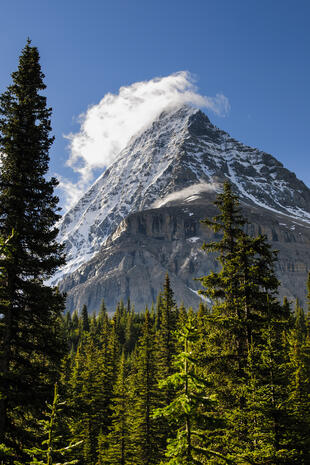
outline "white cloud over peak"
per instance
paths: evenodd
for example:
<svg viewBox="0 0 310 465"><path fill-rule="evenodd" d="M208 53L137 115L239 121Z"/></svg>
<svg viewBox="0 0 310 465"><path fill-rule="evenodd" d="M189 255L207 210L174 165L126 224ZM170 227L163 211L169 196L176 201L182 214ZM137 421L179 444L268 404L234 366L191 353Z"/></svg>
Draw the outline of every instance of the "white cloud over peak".
<svg viewBox="0 0 310 465"><path fill-rule="evenodd" d="M183 104L206 108L223 117L228 113L230 106L227 97L220 93L213 97L200 95L190 73L185 70L168 76L135 83L129 86L119 88L118 94L107 93L100 102L90 107L84 114L80 115L80 129L78 133L66 136L69 140L70 155L66 164L79 174L79 181L75 184L60 177L59 188L64 191L67 198L65 208L72 206L81 196L93 179L93 171L99 168L103 169L113 162L116 156L128 143L133 136L145 129L156 119L163 110L179 106Z"/></svg>

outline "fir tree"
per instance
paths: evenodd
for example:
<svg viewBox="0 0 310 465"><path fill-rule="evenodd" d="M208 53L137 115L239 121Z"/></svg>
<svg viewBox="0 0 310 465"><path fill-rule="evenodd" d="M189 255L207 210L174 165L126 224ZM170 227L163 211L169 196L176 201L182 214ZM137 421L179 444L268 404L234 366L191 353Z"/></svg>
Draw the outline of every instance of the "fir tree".
<svg viewBox="0 0 310 465"><path fill-rule="evenodd" d="M209 382L197 374L197 362L193 357L193 346L198 339L198 332L191 316L178 331L178 340L183 345L183 349L177 356L174 362L175 373L160 382L160 388L172 386L176 393L174 400L166 407L157 409L154 413L155 418L165 416L178 424L177 437L168 440L166 455L169 459L163 463L169 465L197 465L206 463L205 459L210 463L226 463L230 462L212 447L212 439L217 430L221 425L221 421L216 411L214 397L205 394L209 387ZM219 459L220 462L210 461L210 459Z"/></svg>
<svg viewBox="0 0 310 465"><path fill-rule="evenodd" d="M306 288L307 292L306 313L306 319L307 333L309 338L310 336L310 271L308 272Z"/></svg>
<svg viewBox="0 0 310 465"><path fill-rule="evenodd" d="M92 465L97 462L98 454L98 438L100 431L104 437L108 434L111 422L111 403L113 380L113 363L111 349L108 339L103 340L101 346L97 345L88 332L81 342L75 357L67 391L67 398L71 408L73 420L71 423L71 428L72 436L76 441L83 440L83 450L80 458L83 462L83 465Z"/></svg>
<svg viewBox="0 0 310 465"><path fill-rule="evenodd" d="M310 271L308 272L307 283L307 313L309 313L310 311Z"/></svg>
<svg viewBox="0 0 310 465"><path fill-rule="evenodd" d="M251 343L248 352L247 365L245 369L247 374L247 382L243 385L244 408L239 411L239 417L247 426L247 435L243 434L244 439L242 448L235 446L234 451L240 461L258 464L293 464L296 456L294 449L289 446L287 439L290 435L289 431L292 420L287 410L287 377L286 366L287 362L286 343L287 323L284 321L270 315L269 323L262 331L260 343Z"/></svg>
<svg viewBox="0 0 310 465"><path fill-rule="evenodd" d="M77 311L75 310L72 314L72 327L75 329L77 329L79 325L79 320Z"/></svg>
<svg viewBox="0 0 310 465"><path fill-rule="evenodd" d="M288 388L289 394L286 405L288 411L290 415L290 421L286 428L287 447L294 451L294 463L302 465L307 465L310 461L310 339L307 333L306 320L303 309L297 303L294 317L293 326L288 337L289 348L287 362L287 369L286 374L289 380Z"/></svg>
<svg viewBox="0 0 310 465"><path fill-rule="evenodd" d="M125 465L129 463L132 452L130 437L129 433L130 429L128 420L129 416L130 400L128 388L128 376L124 351L123 351L119 365L118 376L114 388L113 396L112 419L111 433L107 436L108 447L107 451L102 445L104 441L101 442L101 449L99 446L99 459L98 464L101 465L106 464Z"/></svg>
<svg viewBox="0 0 310 465"><path fill-rule="evenodd" d="M69 461L67 460L68 456L72 451L74 449L81 445L82 441L76 442L75 443L71 441L70 444L62 445L63 439L57 432L57 427L60 421L59 415L61 414L64 403L59 400L58 387L56 382L54 389L54 396L52 405L47 404L47 411L45 414L45 419L40 421L44 439L40 447L34 447L26 451L32 458L29 465L51 465L55 464L57 459L57 465L61 465L58 459L64 459L65 461L64 465L76 464L79 461L75 459Z"/></svg>
<svg viewBox="0 0 310 465"><path fill-rule="evenodd" d="M173 290L172 290L168 273L167 273L165 277L164 287L160 297L160 325L157 333L158 347L158 354L159 378L165 378L173 373L173 368L172 361L176 351L176 346L175 331L177 327L178 314L174 298Z"/></svg>
<svg viewBox="0 0 310 465"><path fill-rule="evenodd" d="M161 294L159 293L156 300L155 315L155 331L159 330L161 322L161 310L162 306L161 299Z"/></svg>
<svg viewBox="0 0 310 465"><path fill-rule="evenodd" d="M98 315L98 328L99 330L105 325L108 318L107 314L107 310L105 304L104 299L102 299Z"/></svg>
<svg viewBox="0 0 310 465"><path fill-rule="evenodd" d="M155 342L151 319L148 311L146 309L142 335L139 341L135 364L135 372L132 379L132 397L133 401L131 438L134 447L133 456L133 462L142 465L152 465L158 463L159 452L158 431L157 423L152 417L153 411L158 405L157 381L156 377L155 356Z"/></svg>
<svg viewBox="0 0 310 465"><path fill-rule="evenodd" d="M64 302L63 297L52 288L43 284L64 261L61 247L56 243L57 230L54 225L59 218L57 206L58 198L52 193L57 183L55 178L46 181L49 159L48 151L54 139L50 135L51 127L50 123L51 109L46 107L46 98L40 94L45 87L39 61L39 54L37 48L31 46L29 39L21 54L17 71L11 74L13 82L0 98L0 145L1 161L0 186L0 234L7 238L14 231L12 242L13 252L12 258L1 257L0 264L6 271L6 281L1 283L1 294L7 304L3 305L2 301L0 311L3 315L0 331L1 352L0 357L0 442L16 445L29 433L31 420L42 407L43 400L48 398L56 375L56 369L63 351L63 346L59 337L60 316Z"/></svg>
<svg viewBox="0 0 310 465"><path fill-rule="evenodd" d="M249 369L249 357L250 349L260 347L260 352L266 354L267 367L263 368L262 359L260 364L259 383L261 391L268 390L271 382L270 373L273 373L274 392L282 392L282 382L278 356L283 362L283 349L281 345L275 350L273 358L271 347L276 348L275 342L279 340L280 333L287 323L287 311L283 309L276 299L278 284L274 271L275 253L271 251L265 236L249 237L243 230L246 221L242 216L237 198L232 192L229 184L225 182L223 194L218 195L216 204L221 213L212 220L204 220L215 232L222 232L220 241L203 245L205 250L219 252L218 259L223 268L218 272L213 272L200 279L206 290L200 292L212 299L214 303L211 314L205 316L208 341L205 357L207 373L212 373L215 391L218 396L227 421L226 435L222 435L222 450L227 457L239 459L254 447L255 439L250 435L253 419L249 413L248 385L253 373ZM269 404L263 408L266 414L264 418L268 423L280 402L269 397ZM280 439L274 447L277 451L283 444ZM267 448L272 445L266 442L264 443ZM273 433L270 429L270 442ZM277 400L282 397L277 395Z"/></svg>
<svg viewBox="0 0 310 465"><path fill-rule="evenodd" d="M81 317L82 315L82 327L83 331L89 332L88 331L90 330L89 319L87 307L86 305L83 305L82 310Z"/></svg>
<svg viewBox="0 0 310 465"><path fill-rule="evenodd" d="M157 315L159 322L159 327L156 334L157 347L156 354L157 376L159 380L166 378L174 373L174 368L173 359L177 352L177 340L175 334L177 327L179 316L175 302L173 290L172 290L168 273L166 273L163 289L158 300L158 306ZM176 426L167 418L164 417L159 420L160 424L160 448L162 452L166 446L167 439L172 436ZM159 397L159 405L163 407L167 406L173 399L175 393L172 384L161 390Z"/></svg>

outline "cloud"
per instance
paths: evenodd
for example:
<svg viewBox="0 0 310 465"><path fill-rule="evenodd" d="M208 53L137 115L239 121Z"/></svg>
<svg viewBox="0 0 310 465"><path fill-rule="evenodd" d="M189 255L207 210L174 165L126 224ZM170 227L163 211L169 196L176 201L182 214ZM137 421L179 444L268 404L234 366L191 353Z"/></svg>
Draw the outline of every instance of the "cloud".
<svg viewBox="0 0 310 465"><path fill-rule="evenodd" d="M88 108L86 112L80 116L80 129L78 133L66 136L69 140L70 155L66 164L72 168L79 176L79 181L75 184L64 179L60 180L60 189L67 193L66 207L71 206L86 189L93 179L93 173L95 169L104 168L113 162L116 156L128 143L132 137L150 125L162 111L170 107L177 107L183 104L206 108L221 116L226 115L230 108L229 101L224 95L219 93L214 97L200 96L190 72L182 71L165 77L155 78L148 81L137 82L129 86L119 88L118 94L107 93L99 103Z"/></svg>
<svg viewBox="0 0 310 465"><path fill-rule="evenodd" d="M202 192L214 192L219 191L220 185L216 183L198 183L187 187L179 191L169 194L165 197L157 200L153 203L152 208L160 208L170 202L183 199L189 201L194 200Z"/></svg>
<svg viewBox="0 0 310 465"><path fill-rule="evenodd" d="M56 189L64 193L62 197L63 202L61 206L63 207L64 212L68 211L71 207L75 205L81 197L87 187L87 183L82 177L75 183L71 181L56 173L55 176L58 180L59 183Z"/></svg>

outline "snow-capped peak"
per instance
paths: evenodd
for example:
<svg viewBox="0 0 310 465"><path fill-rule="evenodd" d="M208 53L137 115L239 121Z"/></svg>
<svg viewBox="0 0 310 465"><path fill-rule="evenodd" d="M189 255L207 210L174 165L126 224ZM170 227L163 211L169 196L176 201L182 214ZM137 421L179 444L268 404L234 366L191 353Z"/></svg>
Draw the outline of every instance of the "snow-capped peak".
<svg viewBox="0 0 310 465"><path fill-rule="evenodd" d="M65 214L60 223L59 239L66 244L67 264L55 277L55 281L59 280L63 275L73 271L93 256L100 248L110 234L114 232L122 220L130 213L150 208L172 193L179 192L191 186L195 190L194 186L209 185L229 179L232 183L237 194L247 202L255 203L300 219L310 221L310 190L280 163L272 156L253 148L245 146L211 124L208 118L200 110L183 106L162 113L143 133L132 139L126 148L120 152L116 159L81 198L75 206Z"/></svg>

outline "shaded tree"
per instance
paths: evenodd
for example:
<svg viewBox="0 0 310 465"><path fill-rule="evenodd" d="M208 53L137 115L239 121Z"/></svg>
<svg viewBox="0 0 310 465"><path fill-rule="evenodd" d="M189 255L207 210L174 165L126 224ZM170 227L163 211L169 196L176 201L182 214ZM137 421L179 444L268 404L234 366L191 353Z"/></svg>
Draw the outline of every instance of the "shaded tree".
<svg viewBox="0 0 310 465"><path fill-rule="evenodd" d="M49 160L48 152L54 138L50 136L51 127L50 123L51 109L46 107L46 98L39 93L45 89L44 76L40 67L38 50L28 41L20 56L18 70L12 74L12 83L0 98L0 147L1 159L0 188L0 234L7 238L14 229L12 241L13 253L11 258L0 256L0 267L6 269L6 280L0 283L2 300L0 304L0 312L3 316L0 329L0 342L1 346L0 361L0 441L18 447L21 441L25 442L35 424L36 413L41 410L43 401L49 397L63 350L63 344L59 335L60 316L64 306L64 298L53 288L44 284L64 261L62 249L56 241L58 231L55 225L59 217L57 205L58 199L53 193L58 181L54 178L46 179Z"/></svg>

